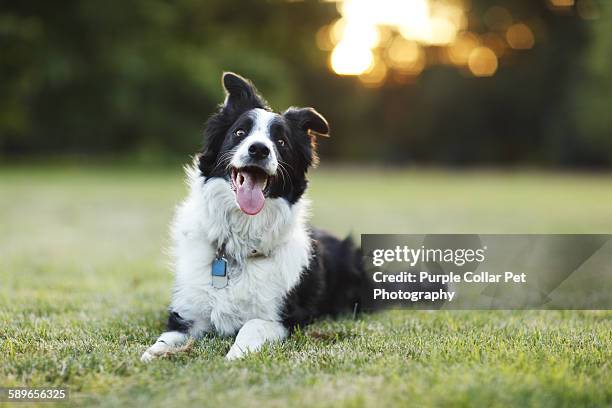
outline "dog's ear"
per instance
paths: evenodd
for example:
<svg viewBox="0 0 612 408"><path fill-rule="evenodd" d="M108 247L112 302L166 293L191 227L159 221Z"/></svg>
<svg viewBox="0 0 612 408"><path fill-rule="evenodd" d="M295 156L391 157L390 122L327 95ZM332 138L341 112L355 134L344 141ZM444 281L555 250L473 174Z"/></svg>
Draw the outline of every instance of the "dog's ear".
<svg viewBox="0 0 612 408"><path fill-rule="evenodd" d="M258 93L256 89L250 81L236 74L229 72L225 72L222 76L222 83L226 93L226 97L224 103L220 106L218 111L211 116L207 122L206 126L204 144L202 151L198 156L199 168L204 176L210 177L217 165L216 161L220 151L227 131L238 117L243 113L254 108L268 109L265 101Z"/></svg>
<svg viewBox="0 0 612 408"><path fill-rule="evenodd" d="M232 72L225 72L222 77L223 86L226 92L226 98L222 108L231 114L240 114L245 111L256 108L266 109L267 107L266 101L261 97L253 84L248 80Z"/></svg>
<svg viewBox="0 0 612 408"><path fill-rule="evenodd" d="M233 121L229 115L224 114L223 109L210 117L207 122L204 134L204 144L201 152L197 155L198 165L202 173L206 178L210 177L217 164L216 161L222 146L225 136L226 131L232 125Z"/></svg>
<svg viewBox="0 0 612 408"><path fill-rule="evenodd" d="M316 150L316 136L320 136L329 137L329 125L325 118L313 108L297 108L293 107L286 110L283 115L294 130L306 136L299 139L299 151L304 159L307 167L311 166L315 167L318 163L318 156Z"/></svg>
<svg viewBox="0 0 612 408"><path fill-rule="evenodd" d="M289 108L284 114L285 118L290 122L296 125L301 130L305 132L310 136L320 136L329 137L329 126L327 120L313 108L307 107L309 108Z"/></svg>

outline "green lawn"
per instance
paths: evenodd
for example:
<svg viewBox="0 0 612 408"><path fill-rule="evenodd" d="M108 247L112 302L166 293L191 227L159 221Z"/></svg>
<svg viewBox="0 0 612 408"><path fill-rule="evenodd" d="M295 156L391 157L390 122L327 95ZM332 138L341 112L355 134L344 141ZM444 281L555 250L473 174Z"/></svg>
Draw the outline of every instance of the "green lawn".
<svg viewBox="0 0 612 408"><path fill-rule="evenodd" d="M181 199L185 191L180 170L139 170L107 167L70 168L0 168L0 385L65 386L71 390L71 403L93 405L170 406L178 402L199 406L387 406L612 406L612 312L422 312L390 311L353 320L321 321L294 335L289 341L229 364L222 359L232 340L211 337L198 342L190 351L146 366L139 363L139 356L162 330L172 277L167 266L167 226L175 204ZM311 192L314 223L339 234L460 232L467 233L612 233L612 176L528 173L410 171L354 169L321 169L314 171Z"/></svg>

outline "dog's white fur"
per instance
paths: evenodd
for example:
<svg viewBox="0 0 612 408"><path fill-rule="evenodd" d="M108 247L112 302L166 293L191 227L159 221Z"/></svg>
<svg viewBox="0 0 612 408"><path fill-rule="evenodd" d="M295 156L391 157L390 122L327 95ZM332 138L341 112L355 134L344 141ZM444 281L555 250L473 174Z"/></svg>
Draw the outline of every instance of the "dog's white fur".
<svg viewBox="0 0 612 408"><path fill-rule="evenodd" d="M249 147L254 143L258 142L263 144L270 150L270 155L267 160L264 170L270 175L275 174L278 166L278 161L275 147L269 135L269 129L271 121L275 118L275 114L263 109L257 108L248 113L254 120L254 125L249 134L237 147L235 152L232 157L231 164L233 168L240 168L245 166L249 157Z"/></svg>
<svg viewBox="0 0 612 408"><path fill-rule="evenodd" d="M226 356L227 360L239 358L250 352L258 350L265 342L281 340L289 334L282 322L281 310L284 296L298 283L301 273L308 264L311 256L311 244L306 224L308 202L303 198L291 206L283 198L267 199L261 212L254 216L245 215L237 206L234 193L226 180L215 178L205 181L196 165L186 169L189 188L188 197L177 209L171 230L175 275L171 309L193 324L188 335L178 332L165 332L142 356L141 360L146 362L182 344L191 336L196 338L213 331L221 335L233 335L238 332L235 342ZM217 289L211 286L211 265L220 242L225 242L225 251L230 262L228 269L229 282L227 288Z"/></svg>

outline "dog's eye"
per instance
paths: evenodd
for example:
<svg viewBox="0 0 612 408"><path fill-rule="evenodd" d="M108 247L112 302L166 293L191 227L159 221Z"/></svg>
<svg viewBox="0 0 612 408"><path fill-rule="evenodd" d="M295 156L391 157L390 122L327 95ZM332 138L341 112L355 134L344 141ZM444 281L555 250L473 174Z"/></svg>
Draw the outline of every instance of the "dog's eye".
<svg viewBox="0 0 612 408"><path fill-rule="evenodd" d="M285 141L282 139L278 139L277 142L279 146L284 147L285 145Z"/></svg>
<svg viewBox="0 0 612 408"><path fill-rule="evenodd" d="M244 137L246 134L246 132L242 129L238 129L234 132L236 136L240 137Z"/></svg>

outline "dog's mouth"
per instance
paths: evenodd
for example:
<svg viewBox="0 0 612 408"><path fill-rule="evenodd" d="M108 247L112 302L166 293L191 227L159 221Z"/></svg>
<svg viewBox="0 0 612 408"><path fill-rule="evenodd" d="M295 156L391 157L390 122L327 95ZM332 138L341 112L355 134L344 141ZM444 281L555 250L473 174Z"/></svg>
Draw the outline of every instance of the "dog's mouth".
<svg viewBox="0 0 612 408"><path fill-rule="evenodd" d="M271 177L261 168L254 166L247 166L240 168L232 168L231 173L231 181L232 189L235 193L237 202L240 208L245 214L252 215L258 214L264 208L266 190L268 186Z"/></svg>

